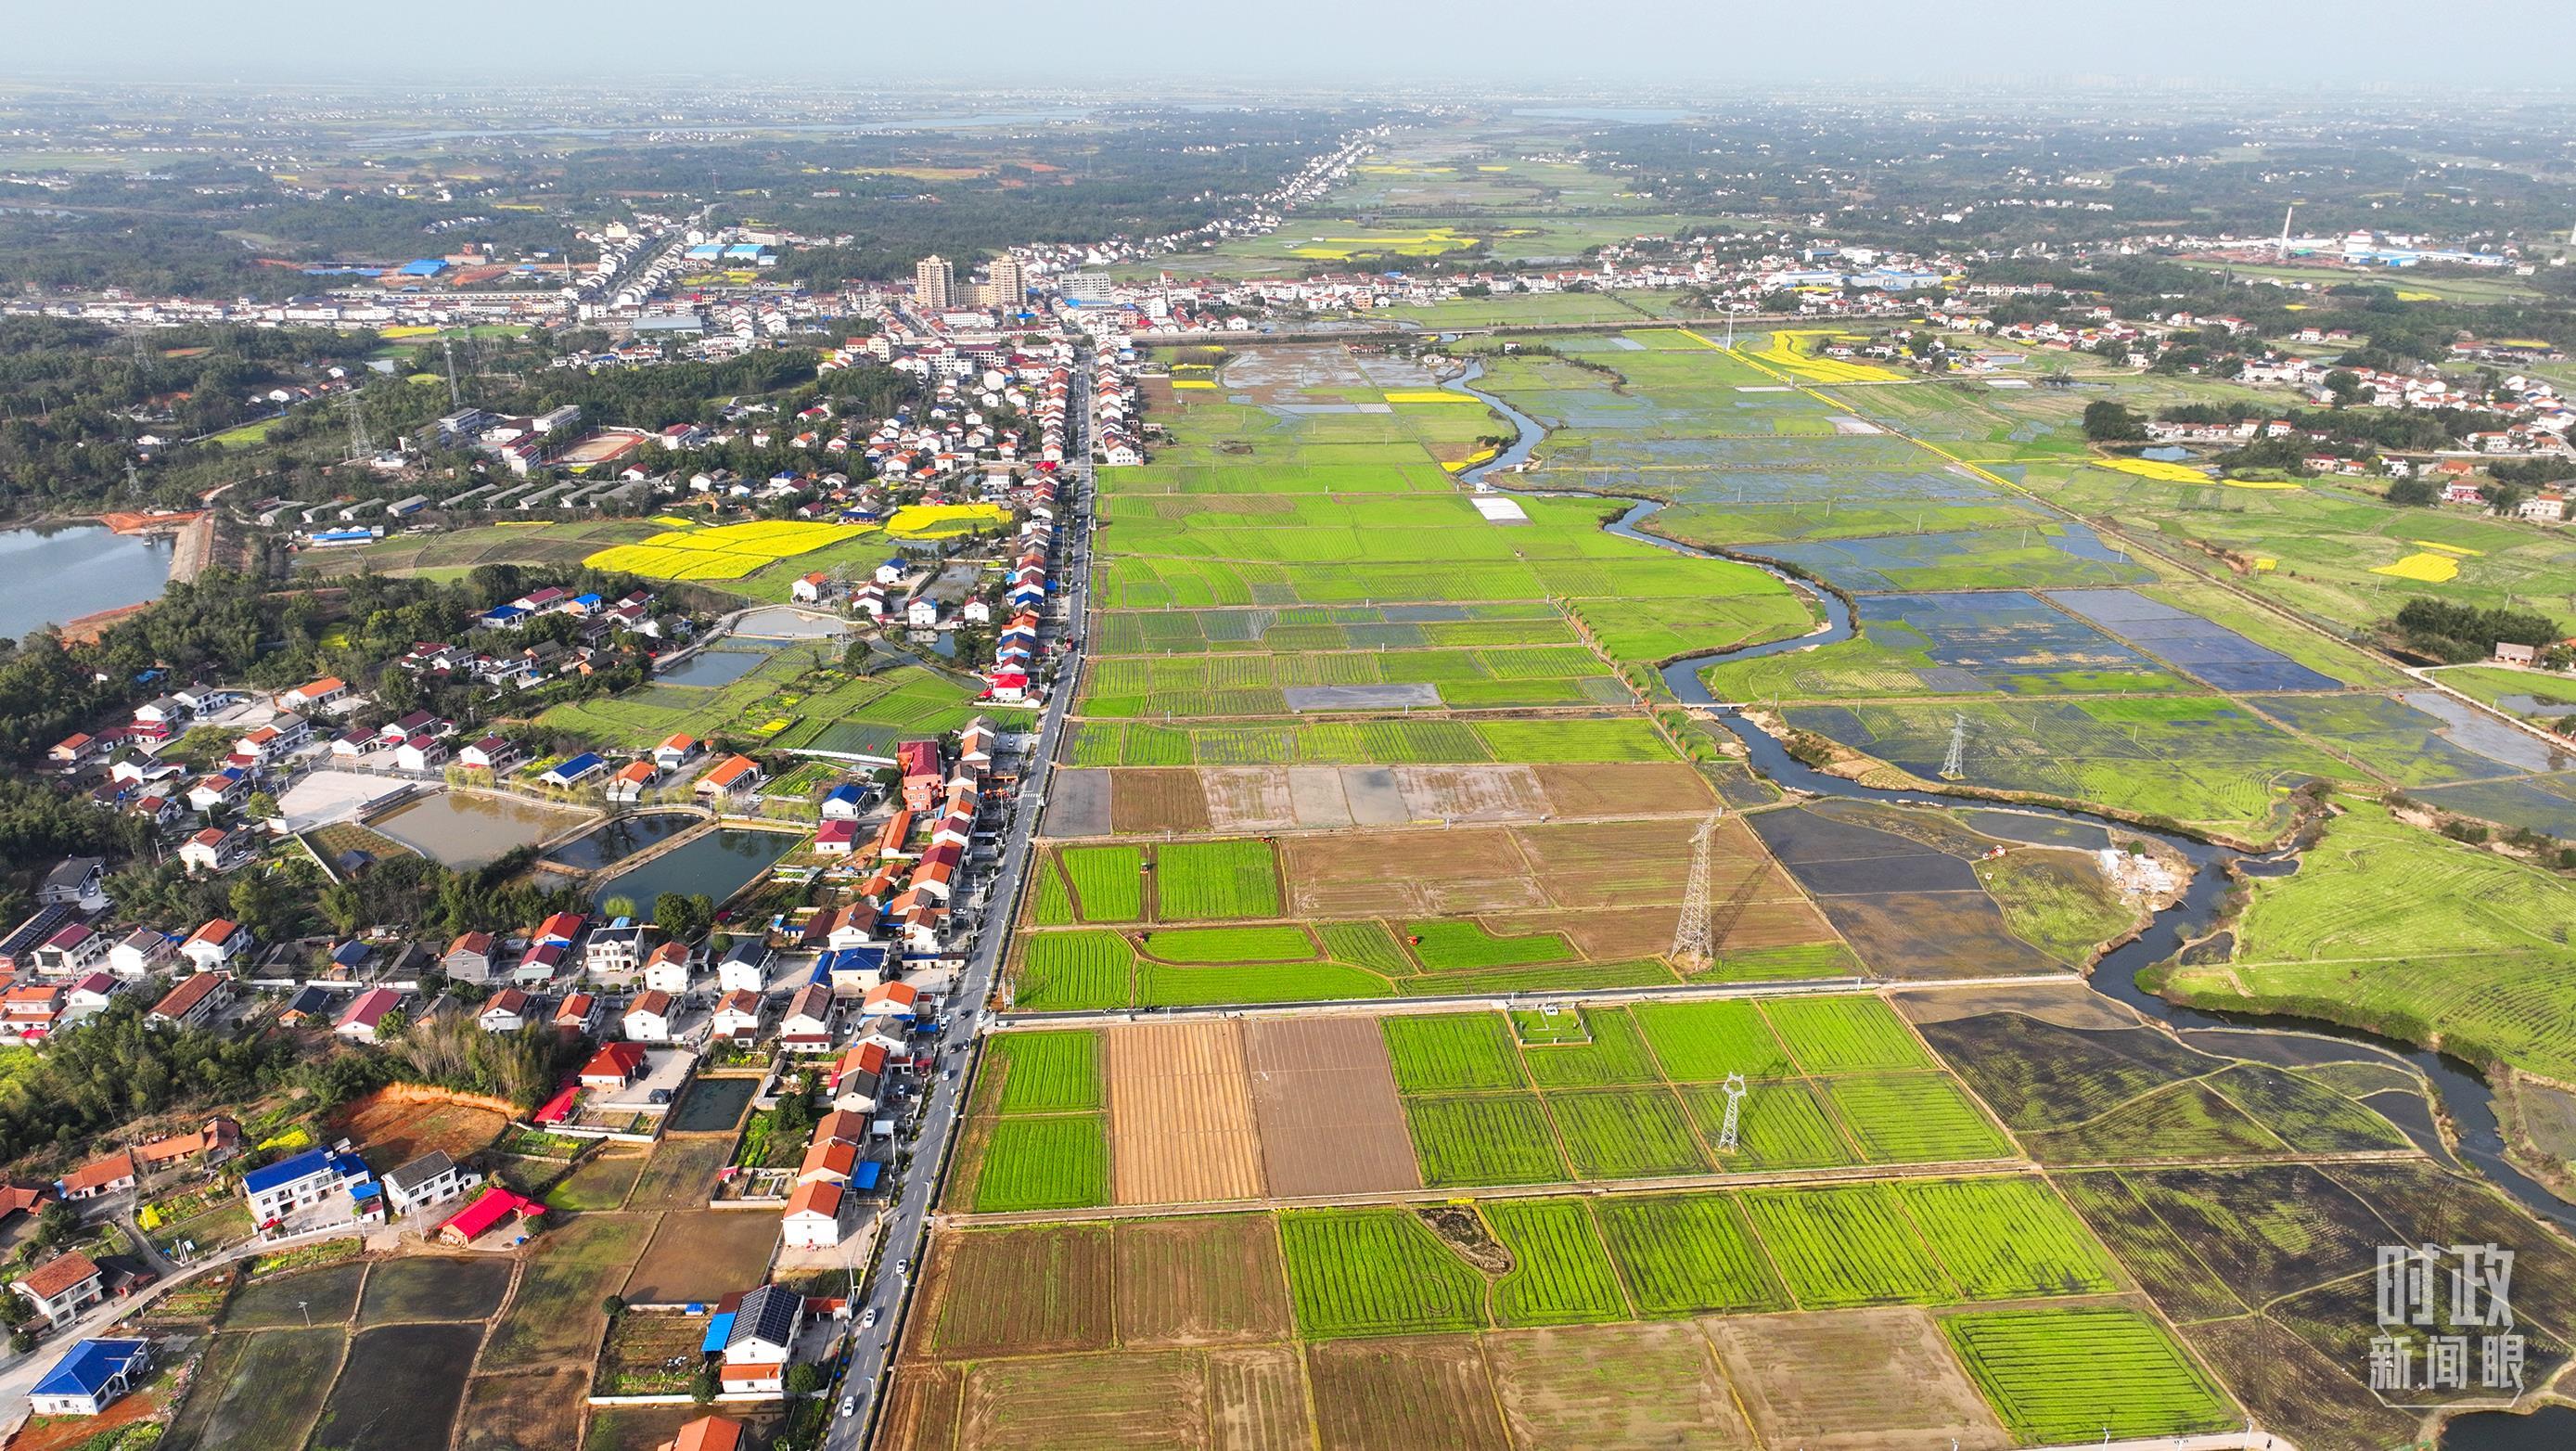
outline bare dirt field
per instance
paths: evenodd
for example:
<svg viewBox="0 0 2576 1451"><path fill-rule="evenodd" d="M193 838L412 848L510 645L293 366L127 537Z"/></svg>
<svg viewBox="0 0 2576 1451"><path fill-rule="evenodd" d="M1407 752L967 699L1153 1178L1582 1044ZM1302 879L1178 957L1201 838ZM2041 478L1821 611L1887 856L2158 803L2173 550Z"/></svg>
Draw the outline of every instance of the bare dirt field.
<svg viewBox="0 0 2576 1451"><path fill-rule="evenodd" d="M1209 830L1211 818L1209 801L1198 770L1186 767L1156 767L1152 768L1118 768L1105 773L1110 782L1107 820L1109 828L1119 834L1201 833ZM1051 819L1051 835L1071 835Z"/></svg>
<svg viewBox="0 0 2576 1451"><path fill-rule="evenodd" d="M1209 829L1221 833L1255 833L1288 830L1299 826L1289 776L1286 768L1260 767L1201 768L1198 776L1204 793Z"/></svg>
<svg viewBox="0 0 2576 1451"><path fill-rule="evenodd" d="M1584 908L1647 901L1679 901L1689 871L1698 819L1668 818L1659 820L1556 823L1518 828L1514 833L1526 859L1541 876L1555 905ZM1770 898L1797 895L1747 831L1732 821L1721 826L1712 851L1710 885L1713 898L1721 900L1744 887L1746 879L1766 872L1779 879L1760 883L1756 894Z"/></svg>
<svg viewBox="0 0 2576 1451"><path fill-rule="evenodd" d="M1544 909L1551 904L1532 877L1510 830L1473 826L1452 831L1402 831L1286 837L1279 844L1293 915L1308 917L1419 916Z"/></svg>
<svg viewBox="0 0 2576 1451"><path fill-rule="evenodd" d="M476 1376L469 1379L461 1412L458 1451L554 1451L579 1444L580 1419L589 1383L588 1366L509 1374Z"/></svg>
<svg viewBox="0 0 2576 1451"><path fill-rule="evenodd" d="M727 1135L666 1136L653 1150L628 1200L628 1208L636 1210L704 1208L713 1189L715 1177L722 1170L731 1152L732 1137Z"/></svg>
<svg viewBox="0 0 2576 1451"><path fill-rule="evenodd" d="M1270 1194L1285 1197L1408 1190L1420 1186L1416 1161L1381 1033L1375 1020L1364 1017L1258 1019L1245 1024L1245 1049Z"/></svg>
<svg viewBox="0 0 2576 1451"><path fill-rule="evenodd" d="M967 1372L958 1451L1011 1451L1034 1446L1111 1446L1196 1451L1207 1444L1206 1365L1202 1355L1185 1351L1125 1353L1113 1358L1077 1356L995 1361L976 1365Z"/></svg>
<svg viewBox="0 0 2576 1451"><path fill-rule="evenodd" d="M1702 1321L1764 1444L1820 1451L1888 1451L1947 1443L1954 1437L1962 1451L2009 1446L2011 1440L1955 1361L1930 1316L1912 1307L1833 1312L1714 1318Z"/></svg>
<svg viewBox="0 0 2576 1451"><path fill-rule="evenodd" d="M492 1143L509 1121L506 1115L495 1109L472 1104L408 1101L401 1095L379 1092L354 1101L333 1118L333 1129L357 1142L367 1155L390 1169L426 1152L441 1151L460 1161Z"/></svg>
<svg viewBox="0 0 2576 1451"><path fill-rule="evenodd" d="M932 1354L960 1359L999 1353L1047 1354L1106 1348L1112 1340L1112 1242L1108 1225L1095 1223L950 1232L936 1237L922 1292Z"/></svg>
<svg viewBox="0 0 2576 1451"><path fill-rule="evenodd" d="M1927 979L2016 973L2041 974L2064 973L2065 965L2009 933L1999 908L1983 891L1896 891L1883 893L1843 893L1822 897L1820 905L1827 918L1873 970L1889 978Z"/></svg>
<svg viewBox="0 0 2576 1451"><path fill-rule="evenodd" d="M1679 1446L1715 1448L1752 1447L1755 1443L1722 1378L1707 1341L1688 1323L1580 1326L1491 1333L1484 1339L1488 1366L1516 1446L1527 1448L1585 1448L1589 1451L1648 1451Z"/></svg>
<svg viewBox="0 0 2576 1451"><path fill-rule="evenodd" d="M710 1302L731 1291L752 1289L766 1279L771 1256L780 1236L775 1216L767 1212L698 1210L667 1213L626 1284L622 1297L632 1304Z"/></svg>
<svg viewBox="0 0 2576 1451"><path fill-rule="evenodd" d="M1395 780L1411 812L1416 818L1468 822L1533 821L1550 814L1551 806L1535 769L1526 765L1470 765L1462 766L1395 766Z"/></svg>
<svg viewBox="0 0 2576 1451"><path fill-rule="evenodd" d="M2139 1026L2141 1020L2129 1009L2116 1005L2091 988L2075 981L1953 990L1905 991L1890 995L1889 1000L1898 1013L1917 1023L1932 1023L1999 1012L2015 1012L2061 1026L2078 1029L2125 1029Z"/></svg>
<svg viewBox="0 0 2576 1451"><path fill-rule="evenodd" d="M1678 904L1597 911L1544 914L1528 917L1488 917L1487 927L1500 936L1554 930L1562 933L1589 958L1600 962L1653 956L1670 950L1679 916Z"/></svg>
<svg viewBox="0 0 2576 1451"><path fill-rule="evenodd" d="M1233 1019L1120 1026L1105 1031L1112 1196L1118 1204L1193 1203L1255 1197L1263 1191L1261 1153L1245 1065L1242 1025Z"/></svg>
<svg viewBox="0 0 2576 1451"><path fill-rule="evenodd" d="M1212 1352L1209 1356L1208 1379L1214 1451L1306 1451L1312 1444L1302 1366L1297 1351L1284 1345Z"/></svg>
<svg viewBox="0 0 2576 1451"><path fill-rule="evenodd" d="M1106 770L1059 768L1052 774L1044 830L1050 837L1075 838L1108 835L1112 826L1112 794L1111 773Z"/></svg>
<svg viewBox="0 0 2576 1451"><path fill-rule="evenodd" d="M963 1371L955 1365L911 1361L897 1368L878 1430L877 1445L887 1451L949 1451L955 1444L963 1390Z"/></svg>
<svg viewBox="0 0 2576 1451"><path fill-rule="evenodd" d="M1309 829L1331 829L1353 825L1352 806L1343 785L1344 769L1322 766L1288 767L1285 772L1291 810L1297 827Z"/></svg>
<svg viewBox="0 0 2576 1451"><path fill-rule="evenodd" d="M1190 1346L1283 1340L1293 1335L1276 1228L1268 1214L1241 1214L1182 1219L1120 1222L1114 1232L1118 1340L1122 1346Z"/></svg>
<svg viewBox="0 0 2576 1451"><path fill-rule="evenodd" d="M1706 814L1718 805L1706 781L1695 768L1676 761L1590 764L1544 764L1531 766L1554 818L1572 819L1670 813Z"/></svg>
<svg viewBox="0 0 2576 1451"><path fill-rule="evenodd" d="M1395 826L1412 822L1415 818L1399 787L1393 769L1385 766L1349 766L1339 770L1344 799L1352 824L1367 827Z"/></svg>
<svg viewBox="0 0 2576 1451"><path fill-rule="evenodd" d="M1460 1451L1507 1451L1511 1444L1498 1415L1477 1339L1469 1335L1330 1341L1308 1348L1320 1445L1326 1451L1415 1451L1429 1446Z"/></svg>

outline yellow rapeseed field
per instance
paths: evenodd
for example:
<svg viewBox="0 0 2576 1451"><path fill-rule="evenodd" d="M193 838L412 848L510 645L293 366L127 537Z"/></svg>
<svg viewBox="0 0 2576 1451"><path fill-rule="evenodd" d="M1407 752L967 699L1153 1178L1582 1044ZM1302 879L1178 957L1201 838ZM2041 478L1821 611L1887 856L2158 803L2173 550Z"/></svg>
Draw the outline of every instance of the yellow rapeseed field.
<svg viewBox="0 0 2576 1451"><path fill-rule="evenodd" d="M613 546L586 557L585 565L653 578L684 581L741 579L780 559L796 556L870 532L869 527L810 521L777 520L669 530L633 544Z"/></svg>
<svg viewBox="0 0 2576 1451"><path fill-rule="evenodd" d="M2459 572L2457 560L2448 554L2420 552L2405 557L2394 563L2374 568L2371 572L2417 582L2434 583L2447 582L2456 578Z"/></svg>
<svg viewBox="0 0 2576 1451"><path fill-rule="evenodd" d="M2105 456L2094 461L2098 466L2111 470L2157 480L2185 483L2204 484L2211 482L2211 475L2175 462L2124 456Z"/></svg>
<svg viewBox="0 0 2576 1451"><path fill-rule="evenodd" d="M900 508L887 522L887 531L899 537L912 538L945 537L963 533L980 526L1007 525L1013 516L1008 508L997 504L956 504L952 505L911 505Z"/></svg>
<svg viewBox="0 0 2576 1451"><path fill-rule="evenodd" d="M1482 406L1480 401L1467 394L1442 390L1406 390L1385 392L1384 399L1391 404L1475 404Z"/></svg>

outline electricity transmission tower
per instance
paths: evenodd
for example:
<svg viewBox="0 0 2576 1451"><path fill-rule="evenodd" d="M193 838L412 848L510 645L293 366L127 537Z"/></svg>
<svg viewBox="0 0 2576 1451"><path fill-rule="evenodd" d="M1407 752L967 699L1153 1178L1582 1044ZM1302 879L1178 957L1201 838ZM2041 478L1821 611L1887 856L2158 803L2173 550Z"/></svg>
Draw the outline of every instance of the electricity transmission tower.
<svg viewBox="0 0 2576 1451"><path fill-rule="evenodd" d="M1954 723L1948 748L1940 773L1941 778L1947 780L1958 780L1964 777L1964 751L1966 740L1966 726L1964 714L1954 714Z"/></svg>
<svg viewBox="0 0 2576 1451"><path fill-rule="evenodd" d="M353 387L343 395L349 418L352 460L362 462L371 460L376 453L364 417L357 389Z"/></svg>
<svg viewBox="0 0 2576 1451"><path fill-rule="evenodd" d="M452 339L442 336L441 342L445 363L446 383L452 409L462 409L461 396L456 375L453 343Z"/></svg>
<svg viewBox="0 0 2576 1451"><path fill-rule="evenodd" d="M1671 954L1676 964L1705 964L1713 959L1709 896L1710 861L1720 813L1712 813L1694 835L1691 863Z"/></svg>
<svg viewBox="0 0 2576 1451"><path fill-rule="evenodd" d="M1739 1122L1741 1104L1747 1093L1747 1083L1740 1073L1732 1073L1723 1081L1722 1090L1728 1100L1715 1146L1720 1153L1731 1152L1738 1147Z"/></svg>

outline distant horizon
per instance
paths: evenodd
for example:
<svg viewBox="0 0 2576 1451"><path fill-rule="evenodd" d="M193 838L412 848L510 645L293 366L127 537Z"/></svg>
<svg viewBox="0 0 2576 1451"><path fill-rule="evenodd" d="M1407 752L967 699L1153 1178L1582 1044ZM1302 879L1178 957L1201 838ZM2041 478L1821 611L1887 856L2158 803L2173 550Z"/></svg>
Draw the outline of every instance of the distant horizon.
<svg viewBox="0 0 2576 1451"><path fill-rule="evenodd" d="M1935 11L1885 0L1848 0L1827 18L1734 0L1637 0L1608 18L1530 0L1491 0L1469 15L1319 0L1275 16L1159 0L1111 0L1078 9L1005 0L943 15L943 34L894 34L882 16L811 0L784 0L750 22L723 21L720 39L732 64L664 70L655 63L675 53L701 58L706 11L661 0L606 5L579 1L499 16L458 14L427 34L414 11L354 12L305 0L278 0L253 17L170 0L136 0L112 9L63 8L20 16L0 81L21 84L82 80L385 88L541 84L602 91L667 80L764 81L865 91L1061 86L1149 95L1244 86L1444 92L1456 86L1755 89L1812 82L1969 87L2008 79L2027 86L2249 87L2294 95L2354 86L2435 90L2465 101L2486 87L2576 96L2555 46L2509 43L2513 16L2489 25L2428 24L2422 9L2392 0L2352 0L2329 17L2273 0L2166 0L2163 4L2082 9L2027 0L1954 0ZM408 65L411 44L440 58L436 65ZM891 85L868 74L899 67L909 79Z"/></svg>

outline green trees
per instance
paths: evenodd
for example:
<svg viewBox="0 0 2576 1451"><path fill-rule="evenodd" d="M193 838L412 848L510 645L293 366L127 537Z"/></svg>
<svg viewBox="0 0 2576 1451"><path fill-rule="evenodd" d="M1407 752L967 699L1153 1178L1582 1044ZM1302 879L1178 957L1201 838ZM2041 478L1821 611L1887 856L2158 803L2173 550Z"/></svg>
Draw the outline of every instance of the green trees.
<svg viewBox="0 0 2576 1451"><path fill-rule="evenodd" d="M716 906L707 894L686 894L667 892L657 895L654 906L654 923L665 935L677 941L694 942L706 935L714 924Z"/></svg>
<svg viewBox="0 0 2576 1451"><path fill-rule="evenodd" d="M2143 419L2125 405L2111 400L2098 400L2088 404L2084 411L2082 424L2086 439L2098 442L2143 441L2146 437Z"/></svg>

